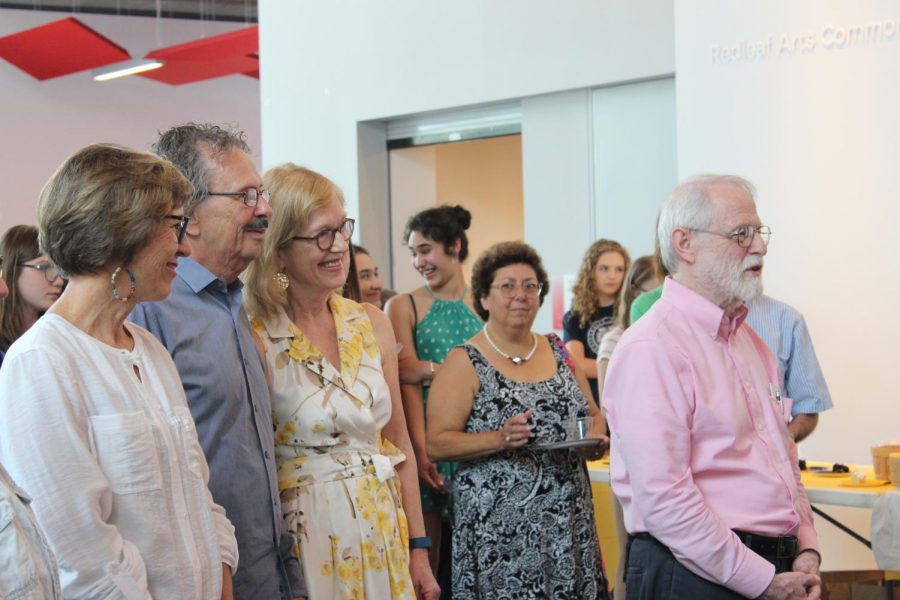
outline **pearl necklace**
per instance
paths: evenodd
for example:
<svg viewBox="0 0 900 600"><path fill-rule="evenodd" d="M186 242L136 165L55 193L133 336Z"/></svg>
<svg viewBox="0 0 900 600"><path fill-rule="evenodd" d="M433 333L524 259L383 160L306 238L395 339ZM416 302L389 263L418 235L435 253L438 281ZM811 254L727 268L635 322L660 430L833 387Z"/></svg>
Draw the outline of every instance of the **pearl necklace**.
<svg viewBox="0 0 900 600"><path fill-rule="evenodd" d="M526 356L511 356L500 349L491 338L488 332L487 322L483 327L483 331L486 339L492 348L503 357L509 360L516 366L520 365L531 359L538 347L538 337L532 331L533 346Z"/></svg>

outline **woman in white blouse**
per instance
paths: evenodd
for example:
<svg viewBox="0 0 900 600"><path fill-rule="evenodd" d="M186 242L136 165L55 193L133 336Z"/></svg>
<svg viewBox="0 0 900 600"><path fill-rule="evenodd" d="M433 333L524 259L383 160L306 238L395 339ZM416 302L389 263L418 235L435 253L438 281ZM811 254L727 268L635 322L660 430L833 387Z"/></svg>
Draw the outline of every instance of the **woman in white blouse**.
<svg viewBox="0 0 900 600"><path fill-rule="evenodd" d="M137 302L162 300L169 294L178 258L191 253L183 234L187 223L182 208L191 186L171 164L155 156L112 145L92 145L70 156L45 186L38 205L41 248L70 279L60 299L9 349L0 372L0 462L33 499L34 513L57 559L64 597L146 599L230 599L231 574L238 560L233 528L207 489L208 472L177 372L166 350L145 330L124 320Z"/></svg>

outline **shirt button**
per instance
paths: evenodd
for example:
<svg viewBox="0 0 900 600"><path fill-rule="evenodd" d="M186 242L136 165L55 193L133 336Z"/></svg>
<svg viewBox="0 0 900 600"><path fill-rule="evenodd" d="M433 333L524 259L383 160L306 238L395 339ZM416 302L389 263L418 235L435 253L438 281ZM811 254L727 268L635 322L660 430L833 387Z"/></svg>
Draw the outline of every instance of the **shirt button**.
<svg viewBox="0 0 900 600"><path fill-rule="evenodd" d="M269 456L270 456L268 451L264 451L265 458L267 458L268 460Z"/></svg>
<svg viewBox="0 0 900 600"><path fill-rule="evenodd" d="M757 425L759 431L763 431L765 430L765 426L763 423L759 423L758 426Z"/></svg>

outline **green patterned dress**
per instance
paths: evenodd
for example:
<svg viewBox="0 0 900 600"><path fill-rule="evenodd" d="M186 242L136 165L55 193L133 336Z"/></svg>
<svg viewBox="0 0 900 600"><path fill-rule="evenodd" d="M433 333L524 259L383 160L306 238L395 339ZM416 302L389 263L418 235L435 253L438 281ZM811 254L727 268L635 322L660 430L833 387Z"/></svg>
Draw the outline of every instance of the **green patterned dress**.
<svg viewBox="0 0 900 600"><path fill-rule="evenodd" d="M464 301L468 287L458 300L443 300L434 296L426 285L425 289L433 299L433 304L423 318L418 323L415 330L415 340L417 357L421 361L429 361L440 364L452 348L464 343L481 330L483 323ZM446 514L450 496L438 492L422 484L421 488L422 512L441 511ZM445 479L452 477L458 465L454 462L442 462L437 464L438 470ZM427 402L428 388L423 388L423 399Z"/></svg>

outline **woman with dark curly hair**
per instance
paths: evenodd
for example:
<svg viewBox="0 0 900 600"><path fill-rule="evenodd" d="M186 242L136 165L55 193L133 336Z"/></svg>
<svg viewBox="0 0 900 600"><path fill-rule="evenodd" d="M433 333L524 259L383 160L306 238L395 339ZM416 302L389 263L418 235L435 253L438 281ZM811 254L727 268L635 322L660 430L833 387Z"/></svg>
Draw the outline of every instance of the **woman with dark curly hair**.
<svg viewBox="0 0 900 600"><path fill-rule="evenodd" d="M630 258L626 249L617 242L601 238L591 245L583 258L573 290L571 310L563 315L563 340L568 351L587 377L595 404L599 402L597 382L596 358L602 337L614 326L624 288L623 281L630 267Z"/></svg>
<svg viewBox="0 0 900 600"><path fill-rule="evenodd" d="M63 289L64 281L57 267L39 249L37 228L29 225L16 225L7 230L0 239L0 256L4 257L2 276L8 283L9 295L0 301L0 356L8 350L12 343L33 325L37 320L59 297Z"/></svg>
<svg viewBox="0 0 900 600"><path fill-rule="evenodd" d="M485 320L482 330L462 346L451 351L433 384L427 411L427 447L432 460L460 460L454 480L453 558L452 589L456 598L497 598L608 599L608 592L596 531L590 485L583 460L602 457L609 442L598 427L603 423L583 374L554 333L543 337L531 331L534 319L548 289L547 275L535 250L523 242L505 242L492 246L476 261L471 278L477 313ZM571 424L591 416L595 425L587 432L589 440L572 443Z"/></svg>
<svg viewBox="0 0 900 600"><path fill-rule="evenodd" d="M468 242L466 231L471 223L471 213L463 207L445 205L425 210L411 217L404 232L404 238L411 253L413 266L424 277L424 285L410 293L397 296L387 303L386 309L401 347L399 355L401 390L407 423L417 460L426 530L432 541L430 557L432 568L437 572L441 547L442 519L448 516L449 501L444 489L444 479L452 476L455 467L453 463L434 464L428 458L425 447L425 406L428 396L428 385L451 349L474 335L481 328L482 322L475 313L472 299L462 271L462 264L468 256Z"/></svg>

